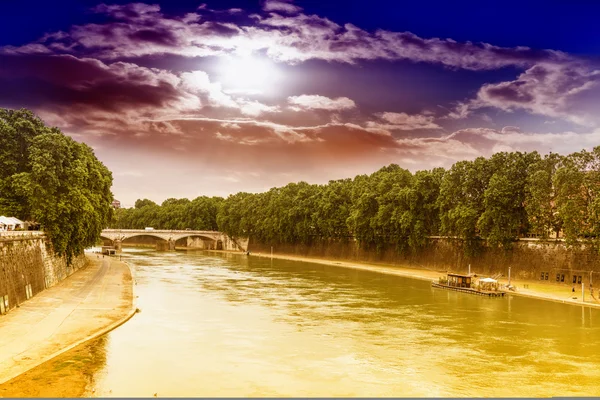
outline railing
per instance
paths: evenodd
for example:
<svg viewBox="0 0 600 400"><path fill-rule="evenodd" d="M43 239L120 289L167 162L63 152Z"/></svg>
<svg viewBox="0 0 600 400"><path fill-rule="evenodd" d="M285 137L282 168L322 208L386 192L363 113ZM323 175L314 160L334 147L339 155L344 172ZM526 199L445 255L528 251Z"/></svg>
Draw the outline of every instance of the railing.
<svg viewBox="0 0 600 400"><path fill-rule="evenodd" d="M150 230L140 229L105 229L101 232L110 233L112 232L117 233L121 232L130 233L153 233L151 232L158 233L184 233L197 232L215 234L219 234L222 232L216 231L194 230L172 230L154 229Z"/></svg>
<svg viewBox="0 0 600 400"><path fill-rule="evenodd" d="M45 233L42 231L0 231L0 238L16 238L31 237L35 237L44 236Z"/></svg>

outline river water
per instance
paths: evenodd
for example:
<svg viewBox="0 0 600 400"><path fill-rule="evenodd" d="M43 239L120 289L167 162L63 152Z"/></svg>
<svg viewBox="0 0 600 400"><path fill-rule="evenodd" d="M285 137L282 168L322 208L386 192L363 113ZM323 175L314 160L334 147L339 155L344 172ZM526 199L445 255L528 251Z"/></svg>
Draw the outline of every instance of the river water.
<svg viewBox="0 0 600 400"><path fill-rule="evenodd" d="M431 288L428 282L377 273L309 263L262 258L243 255L194 252L160 252L127 248L123 256L134 268L139 314L96 344L106 360L95 372L89 394L96 396L416 396L531 396L600 395L600 312L592 309L520 297L486 298Z"/></svg>

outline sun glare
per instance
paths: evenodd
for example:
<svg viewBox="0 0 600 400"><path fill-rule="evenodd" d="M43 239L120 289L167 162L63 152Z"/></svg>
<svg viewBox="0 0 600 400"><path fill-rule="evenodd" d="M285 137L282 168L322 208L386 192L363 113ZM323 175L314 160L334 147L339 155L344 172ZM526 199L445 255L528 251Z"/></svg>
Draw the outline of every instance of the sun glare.
<svg viewBox="0 0 600 400"><path fill-rule="evenodd" d="M220 72L221 82L226 92L231 93L262 93L272 88L277 76L277 69L273 63L269 60L252 56L230 56L223 60L220 66Z"/></svg>

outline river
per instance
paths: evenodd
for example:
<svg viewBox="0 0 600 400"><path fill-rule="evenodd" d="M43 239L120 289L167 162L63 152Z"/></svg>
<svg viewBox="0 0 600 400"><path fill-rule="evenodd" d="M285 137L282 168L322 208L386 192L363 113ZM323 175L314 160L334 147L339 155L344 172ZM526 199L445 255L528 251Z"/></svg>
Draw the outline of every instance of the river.
<svg viewBox="0 0 600 400"><path fill-rule="evenodd" d="M487 298L431 288L429 282L333 266L232 254L193 252L160 252L137 249L125 249L123 256L135 269L137 304L142 312L95 344L103 355L87 394L95 396L353 396L507 396L600 396L600 314L598 310L521 297Z"/></svg>

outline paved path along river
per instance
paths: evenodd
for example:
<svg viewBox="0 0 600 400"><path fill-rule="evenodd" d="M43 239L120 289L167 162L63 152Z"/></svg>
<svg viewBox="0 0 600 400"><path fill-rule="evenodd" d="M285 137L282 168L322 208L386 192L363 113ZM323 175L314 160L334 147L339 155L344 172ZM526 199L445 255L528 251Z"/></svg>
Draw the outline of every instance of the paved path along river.
<svg viewBox="0 0 600 400"><path fill-rule="evenodd" d="M24 372L68 348L126 318L132 311L132 284L130 271L126 264L113 260L92 257L88 266L78 271L55 286L38 294L22 304L0 319L0 384Z"/></svg>
<svg viewBox="0 0 600 400"><path fill-rule="evenodd" d="M162 252L127 249L124 256L135 270L137 304L142 312L89 347L93 361L86 372L90 377L86 393L91 396L497 396L600 396L600 310L520 297L491 299L434 289L425 281L333 266L285 260L272 260L237 254L214 254L198 252Z"/></svg>

